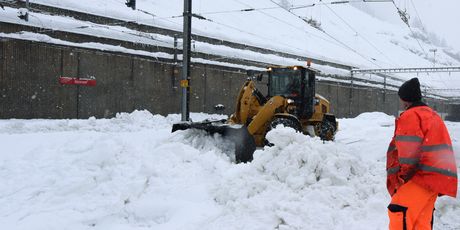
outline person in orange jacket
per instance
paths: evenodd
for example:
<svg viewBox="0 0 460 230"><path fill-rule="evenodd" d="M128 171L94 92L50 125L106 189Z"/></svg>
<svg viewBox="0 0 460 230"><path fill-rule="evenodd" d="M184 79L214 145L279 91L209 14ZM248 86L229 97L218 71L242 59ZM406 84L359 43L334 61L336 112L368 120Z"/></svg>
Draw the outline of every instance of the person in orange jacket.
<svg viewBox="0 0 460 230"><path fill-rule="evenodd" d="M434 204L438 196L447 195L455 198L457 194L457 169L451 141L448 131L441 117L433 110L421 101L422 97L419 82L416 77L402 84L398 92L401 103L405 110L396 120L395 131L387 152L387 189L391 196L391 201L388 207L389 222L389 230L425 230L432 229L433 223Z"/></svg>

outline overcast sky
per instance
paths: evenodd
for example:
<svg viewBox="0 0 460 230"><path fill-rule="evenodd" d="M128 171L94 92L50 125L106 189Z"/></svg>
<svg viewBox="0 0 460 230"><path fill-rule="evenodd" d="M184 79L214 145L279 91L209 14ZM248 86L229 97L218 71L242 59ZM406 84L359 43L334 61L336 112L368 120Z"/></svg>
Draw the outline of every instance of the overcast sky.
<svg viewBox="0 0 460 230"><path fill-rule="evenodd" d="M442 37L446 40L448 44L460 52L460 31L459 27L460 19L460 2L459 0L407 0L407 2L411 4L411 1L413 2L418 12L423 23L429 32L433 32ZM399 0L401 4L405 2L405 0ZM412 10L412 4L408 11L411 12Z"/></svg>

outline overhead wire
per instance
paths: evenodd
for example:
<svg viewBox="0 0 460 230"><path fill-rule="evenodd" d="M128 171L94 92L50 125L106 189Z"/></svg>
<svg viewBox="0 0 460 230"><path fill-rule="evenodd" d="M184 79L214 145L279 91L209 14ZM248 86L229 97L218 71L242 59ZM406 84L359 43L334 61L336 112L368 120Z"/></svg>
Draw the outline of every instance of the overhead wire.
<svg viewBox="0 0 460 230"><path fill-rule="evenodd" d="M298 5L290 7L289 10L293 10L306 8L313 7L319 5L332 5L337 4L354 3L365 2L363 3L378 2L389 2L392 0L352 0L348 1L343 1L323 2L304 5ZM246 12L259 11L278 9L283 8L279 5L275 7L269 7L253 8L255 7L247 8L230 10L216 11L200 12L200 15L224 14L229 13L236 13L240 12L242 13ZM159 17L156 19L172 18L176 18L183 17L183 15L174 15L170 16Z"/></svg>
<svg viewBox="0 0 460 230"><path fill-rule="evenodd" d="M421 19L420 14L419 14L417 9L413 1L414 0L410 0L412 7L413 7L417 17L419 21L422 28L422 30L426 32L426 27L425 29L424 24L422 20ZM445 81L444 81L440 75L441 74L436 74L443 85L447 88L448 88L448 86ZM434 59L433 62L435 61Z"/></svg>
<svg viewBox="0 0 460 230"><path fill-rule="evenodd" d="M412 36L417 42L420 48L423 52L426 58L428 58L428 55L426 51L421 44L421 43L415 34L415 33L410 25L408 21L404 21L403 18L401 18L405 23L409 29L412 35ZM391 1L396 9L400 15L400 17L402 12L403 12L396 4L394 0L391 0ZM423 28L423 24L419 15L416 9L415 4L411 1L413 6L416 12L418 18ZM446 84L438 74L439 80L440 80L442 84L446 86Z"/></svg>
<svg viewBox="0 0 460 230"><path fill-rule="evenodd" d="M151 20L163 20L168 22L180 26L178 27L182 27L182 24L168 19L170 19L176 18L174 17L158 17L153 13L141 8L137 8L136 10L145 14L152 16L152 19L147 19L132 21L123 22L119 22L111 24L109 25L120 25L130 23L143 24ZM199 31L199 32L204 33L204 31L200 31L201 30L194 29L195 31ZM151 25L153 24L146 23L146 25ZM193 36L192 37L193 39Z"/></svg>
<svg viewBox="0 0 460 230"><path fill-rule="evenodd" d="M63 31L67 30L68 31L82 29L95 28L97 27L106 29L123 33L130 35L135 36L151 39L158 42L169 45L172 45L172 43L160 40L153 37L149 35L149 33L144 32L140 32L136 33L132 31L119 30L115 28L111 28L110 26L123 25L129 23L137 23L145 20L138 20L136 21L129 21L113 23L107 23L104 25L100 25L92 23L89 25L75 26L56 29L57 28L49 28L40 30L39 32L43 32L60 30ZM219 25L225 27L256 37L262 39L266 39L266 37L261 36L254 33L248 32L236 27L232 26L213 20L202 18L205 20ZM154 14L142 9L136 9L139 11L148 15L155 16ZM286 43L279 43L294 50L298 48L290 45ZM39 17L32 15L30 15L36 18L40 21ZM179 25L180 24L169 20L166 20L171 22ZM43 23L41 23L43 28L45 27ZM158 17L154 19L159 19Z"/></svg>
<svg viewBox="0 0 460 230"><path fill-rule="evenodd" d="M227 13L248 12L255 11L259 11L275 9L279 9L280 7L279 6L275 7L255 8L248 8L236 10L219 11L209 12L205 12L198 14L193 15L202 20L203 20L234 30L265 40L267 38L248 31L243 30L240 28L229 25L215 20L216 19L211 19L203 17L203 15L210 15ZM182 15L176 15L174 16L158 17L154 19L161 19L166 20L171 22L172 21L166 19L169 19L180 18L184 16ZM286 43L278 42L278 44L282 44L282 45L294 50L298 49L298 47L293 46ZM327 42L331 42L333 41L329 41Z"/></svg>
<svg viewBox="0 0 460 230"><path fill-rule="evenodd" d="M426 31L426 30L420 16L416 7L413 1L411 0L410 0L415 12L418 19L421 25L423 30Z"/></svg>
<svg viewBox="0 0 460 230"><path fill-rule="evenodd" d="M295 26L290 23L273 16L273 15L268 14L262 11L260 13L264 14L264 15L269 17L284 24L289 26L306 34L328 42L331 43L335 43L331 41L326 39L325 38L306 31L301 28ZM238 0L232 0L238 2L241 4L243 4L250 7L251 6ZM280 6L279 4L275 3L276 5ZM281 9L284 9L282 6ZM293 14L291 11L290 13ZM296 17L297 15L294 14Z"/></svg>
<svg viewBox="0 0 460 230"><path fill-rule="evenodd" d="M279 9L283 7L281 7L277 5L276 7L272 7L252 8L254 7L248 8L238 9L232 10L216 11L202 12L198 14L200 15L211 15L216 14L237 13L241 13L259 11L271 10L275 9ZM392 0L352 0L350 1L343 1L325 2L303 5L293 6L289 8L289 10L293 10L305 8L312 7L319 5L331 5L335 4L354 3L362 2L366 3L371 2L389 2ZM180 15L164 16L153 15L149 12L139 9L137 9L137 10L145 13L154 16L154 19L158 20L159 19L169 19L180 18L184 16L181 14ZM139 20L138 22L147 21L145 20Z"/></svg>
<svg viewBox="0 0 460 230"><path fill-rule="evenodd" d="M264 40L267 38L251 32L249 32L233 26L207 18L201 16L202 12L201 14L194 14L195 17L199 19L207 21L225 27L256 37ZM184 15L180 15L168 17L155 17L156 15L145 10L138 8L137 10L141 12L152 16L157 20L162 19L178 25L182 25L180 24L172 21L167 19L170 19L182 17ZM281 44L293 50L295 50L299 48L286 43L279 42L278 44ZM280 7L265 7L267 8L262 8L254 9L254 11L259 11L271 9L277 9ZM251 7L247 9L239 10L240 11L253 11ZM208 14L219 13L221 12L206 12L203 14ZM147 20L137 20L139 21L134 21L137 23ZM148 37L140 35L137 36L139 36L148 38ZM127 33L131 35L136 35L131 33ZM229 12L230 11L225 11L225 13ZM193 40L193 36L192 34L192 38ZM239 11L234 11L237 12ZM123 32L125 31L120 31Z"/></svg>
<svg viewBox="0 0 460 230"><path fill-rule="evenodd" d="M325 41L326 41L335 45L344 46L345 46L345 48L353 50L355 52L363 58L371 63L380 67L380 66L375 63L374 63L359 53L355 50L339 40L328 34L327 34L330 38L336 42L336 43L323 37L313 34L309 33L306 31L300 28L294 26L287 22L273 16L264 12L259 12L261 13L280 22L296 29L311 36L313 36ZM252 36L260 38L265 40L267 38L254 33L243 30L239 28L222 23L212 19L206 18L200 15L197 15L200 19L208 21L231 29L236 30L243 33L248 34ZM286 43L277 43L290 48L294 50L299 48ZM235 1L252 8L253 7L245 3L243 3L237 0L233 0ZM276 8L280 8L279 6Z"/></svg>
<svg viewBox="0 0 460 230"><path fill-rule="evenodd" d="M371 46L379 53L388 60L388 61L397 66L399 66L399 65L395 63L386 55L380 50L371 42L355 29L342 17L335 11L330 7L327 5L325 5L329 10L343 22L358 36L360 37L367 43Z"/></svg>
<svg viewBox="0 0 460 230"><path fill-rule="evenodd" d="M428 56L425 50L421 44L419 40L415 34L413 30L409 24L410 23L405 22L405 23L409 29L412 35L412 36L417 42L419 46L425 55L426 56ZM396 4L394 0L392 0L392 2L395 8L397 9L398 13L402 12L402 11Z"/></svg>
<svg viewBox="0 0 460 230"><path fill-rule="evenodd" d="M217 11L201 12L200 15L225 14L228 13L236 13L240 12L242 13L246 12L261 11L277 9L283 8L282 7L278 5L275 7L269 7L253 8L255 7L239 9L231 10ZM304 5L299 5L290 7L289 10L301 9L306 8L313 7L317 5L336 4L343 3L348 2L346 3L353 2L366 2L366 0L354 0L350 1L339 1L331 2L325 3L327 2ZM176 15L174 16L167 16L162 18L176 18L183 17L183 15Z"/></svg>
<svg viewBox="0 0 460 230"><path fill-rule="evenodd" d="M351 29L356 33L358 33L354 28L341 17L334 11L328 6L326 5L334 14L340 18L341 18L342 21L347 24L347 26ZM372 46L380 53L386 57L387 58L388 58L387 56L382 53L384 52L382 52L378 49L369 41L363 37L361 37L365 40ZM369 60L365 57L356 51L354 52L356 53L362 57L366 60L367 60L377 66L380 67L379 65ZM325 31L321 31L330 37L334 39L336 39L331 35L329 34ZM293 14L298 17L302 19L301 17L293 13L288 10L287 11L292 14ZM352 50L355 50L353 49L347 45L343 43L344 46L348 47ZM270 1L278 5L276 2L273 2L273 0L270 0ZM388 2L390 1L386 1L384 2ZM342 41L337 41L340 42ZM394 0L390 0L392 1Z"/></svg>
<svg viewBox="0 0 460 230"><path fill-rule="evenodd" d="M315 3L307 5L299 6L294 6L290 8L290 10L294 10L306 8L312 7L320 5L335 5L339 4L358 3L370 3L375 2L389 2L392 0L357 0L341 1L323 2L320 0L320 2Z"/></svg>
<svg viewBox="0 0 460 230"><path fill-rule="evenodd" d="M200 15L207 15L220 14L233 13L244 12L259 11L266 10L279 9L279 7L265 7L263 8L248 8L232 10L220 11L219 11L201 12ZM181 15L180 15L178 16L183 16Z"/></svg>
<svg viewBox="0 0 460 230"><path fill-rule="evenodd" d="M221 26L226 27L230 29L235 30L239 32L253 36L259 38L263 40L266 40L266 37L244 30L240 28L229 25L215 20L216 19L212 19L204 18L206 19L201 19L213 23L214 23ZM295 50L299 48L288 44L283 42L279 42L276 44L280 44L284 46L293 50Z"/></svg>
<svg viewBox="0 0 460 230"><path fill-rule="evenodd" d="M300 28L296 27L285 21L284 21L262 11L259 13L261 13L291 27L292 27L302 32L312 36L317 37L317 38L333 44L335 45L339 45L340 44L335 44L333 41L326 39L323 37L313 34L309 33L305 31ZM254 36L266 40L267 38L241 29L236 27L225 24L212 19L205 18L207 21L222 25L223 26ZM282 44L292 49L297 50L299 48L285 43L277 43ZM233 0L240 3L241 4L248 6L252 8L251 6L245 3L243 3L237 0Z"/></svg>
<svg viewBox="0 0 460 230"><path fill-rule="evenodd" d="M382 67L367 57L357 51L343 42L333 36L327 32L323 30L319 30L327 36L335 41L347 49L348 49L364 59L365 60L378 67ZM280 7L289 13L295 16L305 22L305 20L300 16L282 7ZM269 0L273 3L279 6L281 6L280 5L272 0ZM235 0L233 1L237 1L239 0ZM310 34L312 33L307 33Z"/></svg>
<svg viewBox="0 0 460 230"><path fill-rule="evenodd" d="M209 22L212 23L238 31L264 40L267 38L248 31L243 30L240 28L236 27L217 21L213 19L206 18L202 16L200 15L202 14L194 14L193 16L201 20L204 20ZM299 48L286 43L281 42L279 43L278 43L291 49L294 50L298 49ZM170 21L168 17L160 18L159 18L158 17L154 19L167 19L165 20ZM144 10L140 11L143 12L146 11ZM181 14L180 17L183 17ZM193 36L192 34L192 38L193 40ZM151 13L148 14L152 15Z"/></svg>

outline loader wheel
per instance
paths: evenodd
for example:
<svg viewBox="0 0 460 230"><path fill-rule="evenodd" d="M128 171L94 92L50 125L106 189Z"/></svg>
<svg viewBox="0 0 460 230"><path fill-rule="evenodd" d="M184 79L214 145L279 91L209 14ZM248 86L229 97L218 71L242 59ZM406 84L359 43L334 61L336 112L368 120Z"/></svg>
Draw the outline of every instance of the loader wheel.
<svg viewBox="0 0 460 230"><path fill-rule="evenodd" d="M280 117L276 117L278 118L274 118L270 124L270 126L268 130L266 131L276 128L277 125L281 124L285 126L285 127L289 127L292 128L298 132L301 132L302 129L300 124L297 120Z"/></svg>
<svg viewBox="0 0 460 230"><path fill-rule="evenodd" d="M323 121L320 125L319 136L321 140L330 141L334 140L335 136L335 126L331 121L327 120L323 120Z"/></svg>
<svg viewBox="0 0 460 230"><path fill-rule="evenodd" d="M275 128L276 128L277 125L281 124L287 127L293 128L296 132L301 132L301 126L299 122L297 120L285 118L283 117L275 117L267 128L267 133L271 130ZM274 144L269 142L267 139L264 139L264 142L265 146L274 146Z"/></svg>

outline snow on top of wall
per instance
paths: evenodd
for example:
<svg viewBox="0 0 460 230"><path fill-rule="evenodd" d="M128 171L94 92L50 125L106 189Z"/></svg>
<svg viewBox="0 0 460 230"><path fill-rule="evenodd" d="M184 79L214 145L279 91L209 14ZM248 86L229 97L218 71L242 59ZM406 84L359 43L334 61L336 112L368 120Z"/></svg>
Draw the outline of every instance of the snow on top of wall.
<svg viewBox="0 0 460 230"><path fill-rule="evenodd" d="M208 20L193 19L193 32L197 34L299 55L343 63L363 68L398 67L424 67L433 65L433 54L428 51L432 48L437 48L436 59L437 65L460 65L457 51L430 40L430 35L413 25L414 35L400 19L392 3L318 4L312 7L288 11L278 7L275 3L269 0L256 0L249 2L238 0L225 1L199 0L193 2L193 12L207 18ZM131 21L182 31L182 20L183 0L155 1L137 0L137 10L132 10L124 5L124 1L118 0L93 1L87 0L75 1L67 0L33 0L32 3L38 3ZM460 74L435 73L429 76L420 78L422 84L435 88L460 88ZM314 19L321 23L321 27L325 32L315 29L295 15L309 19ZM305 5L318 2L312 0L306 1L290 0L291 5ZM162 46L172 46L172 38L165 38L168 44L158 44ZM398 75L401 79L406 80L416 75ZM242 12L238 10L253 8L257 10ZM113 32L115 36L125 37L127 35ZM138 42L152 42L141 38ZM220 52L218 48L210 50ZM444 94L455 94L450 91ZM224 50L225 56L230 54ZM93 31L100 30L96 27Z"/></svg>

